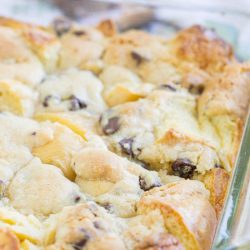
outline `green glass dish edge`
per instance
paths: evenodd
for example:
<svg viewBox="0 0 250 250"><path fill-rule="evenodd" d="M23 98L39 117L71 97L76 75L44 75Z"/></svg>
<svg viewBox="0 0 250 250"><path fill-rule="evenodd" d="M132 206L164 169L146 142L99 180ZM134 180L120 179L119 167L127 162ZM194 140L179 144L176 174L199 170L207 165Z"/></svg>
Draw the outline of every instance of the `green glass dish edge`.
<svg viewBox="0 0 250 250"><path fill-rule="evenodd" d="M213 243L212 250L241 250L250 249L250 242L238 247L236 246L231 246L230 242L230 238L232 237L233 228L237 223L237 211L239 214L239 202L242 195L243 185L247 183L243 180L247 179L247 172L249 172L250 164L249 165L250 155L250 114L246 121L241 143L238 154L231 181L228 191L227 198L222 212L222 216L218 225Z"/></svg>

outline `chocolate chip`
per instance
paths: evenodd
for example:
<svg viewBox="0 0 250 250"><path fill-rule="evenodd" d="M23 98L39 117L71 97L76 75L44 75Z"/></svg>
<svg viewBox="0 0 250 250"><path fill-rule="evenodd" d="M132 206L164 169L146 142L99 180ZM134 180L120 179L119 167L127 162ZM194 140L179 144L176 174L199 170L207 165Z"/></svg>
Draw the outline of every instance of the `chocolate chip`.
<svg viewBox="0 0 250 250"><path fill-rule="evenodd" d="M53 21L52 25L57 35L60 36L67 32L71 29L72 25L72 22L65 18L57 18L57 19Z"/></svg>
<svg viewBox="0 0 250 250"><path fill-rule="evenodd" d="M35 136L36 134L35 130L34 132L31 133L32 136Z"/></svg>
<svg viewBox="0 0 250 250"><path fill-rule="evenodd" d="M51 95L47 95L49 96L46 96L42 104L43 104L44 107L48 107L50 105L48 104L49 100L53 97Z"/></svg>
<svg viewBox="0 0 250 250"><path fill-rule="evenodd" d="M79 36L86 35L86 32L82 30L77 30L79 31L74 31L73 33L74 35Z"/></svg>
<svg viewBox="0 0 250 250"><path fill-rule="evenodd" d="M69 110L71 111L75 111L86 108L87 106L87 104L83 101L78 98L74 95L71 96L67 99L70 100L70 105Z"/></svg>
<svg viewBox="0 0 250 250"><path fill-rule="evenodd" d="M215 163L214 168L223 168L223 166L221 164Z"/></svg>
<svg viewBox="0 0 250 250"><path fill-rule="evenodd" d="M104 228L103 223L102 225L101 221L94 221L93 224L96 229L103 230Z"/></svg>
<svg viewBox="0 0 250 250"><path fill-rule="evenodd" d="M196 95L200 95L202 94L204 90L204 86L202 85L195 85L191 84L188 89L189 92Z"/></svg>
<svg viewBox="0 0 250 250"><path fill-rule="evenodd" d="M40 84L43 84L47 79L47 77L43 77L40 82Z"/></svg>
<svg viewBox="0 0 250 250"><path fill-rule="evenodd" d="M119 121L119 117L116 116L108 119L108 123L103 127L103 130L104 134L109 135L113 134L119 130L120 126Z"/></svg>
<svg viewBox="0 0 250 250"><path fill-rule="evenodd" d="M103 206L101 207L105 208L105 211L106 209L109 213L113 213L113 206L111 204L107 202L108 203L98 203L98 205Z"/></svg>
<svg viewBox="0 0 250 250"><path fill-rule="evenodd" d="M135 60L137 65L140 65L142 62L147 61L148 61L148 58L145 57L138 53L134 51L131 52L131 57Z"/></svg>
<svg viewBox="0 0 250 250"><path fill-rule="evenodd" d="M100 229L100 226L98 222L96 221L94 221L93 224L96 229Z"/></svg>
<svg viewBox="0 0 250 250"><path fill-rule="evenodd" d="M73 247L75 250L79 250L83 249L83 248L87 243L90 237L90 236L86 234L85 236L84 234L84 238L83 238L77 242L73 244Z"/></svg>
<svg viewBox="0 0 250 250"><path fill-rule="evenodd" d="M51 95L49 95L45 97L43 103L42 103L44 107L48 107L49 106L49 102L51 99L55 99L59 100L59 97Z"/></svg>
<svg viewBox="0 0 250 250"><path fill-rule="evenodd" d="M76 204L77 203L80 201L81 197L80 196L76 196L74 200Z"/></svg>
<svg viewBox="0 0 250 250"><path fill-rule="evenodd" d="M174 92L177 91L175 90L177 89L172 86L168 84L164 84L159 87L162 89L166 89L170 90Z"/></svg>
<svg viewBox="0 0 250 250"><path fill-rule="evenodd" d="M139 184L141 189L145 191L147 191L155 187L158 187L162 185L158 182L154 183L150 185L148 185L144 177L140 176L139 177Z"/></svg>
<svg viewBox="0 0 250 250"><path fill-rule="evenodd" d="M132 149L133 145L133 141L134 142L133 138L127 138L126 140L126 138L122 140L119 143L120 147L121 145L122 152L123 152L133 158L134 158L133 147Z"/></svg>
<svg viewBox="0 0 250 250"><path fill-rule="evenodd" d="M183 178L188 179L192 177L196 168L197 167L193 164L191 162L189 159L176 159L172 164L172 169L174 173L174 175L179 176Z"/></svg>

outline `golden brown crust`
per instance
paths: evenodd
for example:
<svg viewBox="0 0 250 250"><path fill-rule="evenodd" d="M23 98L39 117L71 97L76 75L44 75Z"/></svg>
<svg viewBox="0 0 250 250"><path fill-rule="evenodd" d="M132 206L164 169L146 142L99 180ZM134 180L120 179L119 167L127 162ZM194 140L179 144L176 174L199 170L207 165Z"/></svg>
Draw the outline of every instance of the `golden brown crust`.
<svg viewBox="0 0 250 250"><path fill-rule="evenodd" d="M184 60L188 62L192 63L202 69L207 70L211 72L215 70L216 71L220 71L228 63L233 60L233 52L231 46L216 36L214 32L210 30L207 30L201 26L195 25L178 33L176 37L170 42L175 50L176 55L179 60Z"/></svg>
<svg viewBox="0 0 250 250"><path fill-rule="evenodd" d="M197 180L198 179L203 182L205 186L210 192L210 202L214 207L217 215L217 219L219 217L223 207L225 198L226 196L230 176L224 169L220 168L215 168L210 170L204 175L197 176Z"/></svg>
<svg viewBox="0 0 250 250"><path fill-rule="evenodd" d="M217 222L215 212L208 200L208 194L202 183L195 181L180 181L182 182L173 183L157 188L145 193L138 204L138 213L146 213L151 210L158 209L160 210L164 218L166 229L172 234L178 238L185 248L190 249L208 249L211 245Z"/></svg>
<svg viewBox="0 0 250 250"><path fill-rule="evenodd" d="M10 18L0 17L0 26L6 27L10 28L18 33L26 42L30 47L33 52L37 55L44 64L47 70L50 72L56 69L57 66L58 56L60 46L59 42L54 34L47 28L22 22L20 22Z"/></svg>
<svg viewBox="0 0 250 250"><path fill-rule="evenodd" d="M198 104L199 113L204 114L210 117L218 115L231 115L234 117L238 117L243 118L247 111L249 105L250 99L250 77L249 79L250 65L248 64L232 64L225 68L224 72L218 74L210 78L206 84L206 88L204 92L199 99Z"/></svg>
<svg viewBox="0 0 250 250"><path fill-rule="evenodd" d="M116 33L117 35L117 28L115 23L110 19L107 19L102 21L97 25L97 29L101 31L106 37L111 37L115 35Z"/></svg>
<svg viewBox="0 0 250 250"><path fill-rule="evenodd" d="M113 37L110 42L106 47L105 52L103 58L104 62L109 65L120 65L129 68L143 76L142 72L147 74L148 67L146 71L142 68L145 64L153 62L158 59L163 57L167 52L167 48L163 44L163 39L156 36L152 36L145 32L137 30L131 30Z"/></svg>
<svg viewBox="0 0 250 250"><path fill-rule="evenodd" d="M0 228L0 250L19 250L20 248L20 242L15 234L9 230L5 228Z"/></svg>
<svg viewBox="0 0 250 250"><path fill-rule="evenodd" d="M90 70L97 72L101 71L103 64L101 60L102 55L106 44L106 39L102 33L102 32L96 29L92 28L78 27L74 27L67 32L62 34L60 38L61 48L59 58L59 68L64 69L72 67L77 67L81 69L85 69Z"/></svg>
<svg viewBox="0 0 250 250"><path fill-rule="evenodd" d="M12 79L17 80L30 85L34 85L40 82L44 75L44 71L42 65L35 55L30 51L28 47L18 33L8 27L0 26L0 77L6 79Z"/></svg>

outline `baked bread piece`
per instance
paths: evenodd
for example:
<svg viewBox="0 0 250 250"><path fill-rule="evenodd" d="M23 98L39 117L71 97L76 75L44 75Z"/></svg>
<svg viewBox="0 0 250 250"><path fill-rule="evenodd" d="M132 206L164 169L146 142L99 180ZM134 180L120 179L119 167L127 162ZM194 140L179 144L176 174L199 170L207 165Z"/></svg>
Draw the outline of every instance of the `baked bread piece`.
<svg viewBox="0 0 250 250"><path fill-rule="evenodd" d="M92 196L93 200L102 206L107 208L111 212L121 217L130 217L136 214L136 204L143 192L161 185L160 179L156 172L146 170L141 166L121 157L120 157L106 149L100 149L89 147L91 148L85 148L77 154L75 156L72 163L76 176L75 182L80 186L82 192L86 193Z"/></svg>
<svg viewBox="0 0 250 250"><path fill-rule="evenodd" d="M209 249L212 241L216 226L216 215L214 209L208 201L209 193L200 182L192 181L182 181L178 183L174 183L157 188L154 189L144 194L144 195L138 204L138 214L146 214L153 210L159 209L162 215L166 229L172 234L177 237L186 249Z"/></svg>
<svg viewBox="0 0 250 250"><path fill-rule="evenodd" d="M103 52L105 48L106 40L102 32L97 29L88 27L84 27L77 25L71 23L66 21L56 21L53 26L54 30L57 35L61 45L61 48L59 54L59 68L64 69L72 67L76 67L92 71L95 73L99 73L103 66L102 60L100 60Z"/></svg>
<svg viewBox="0 0 250 250"><path fill-rule="evenodd" d="M0 26L7 27L11 29L16 33L24 40L26 44L39 58L45 67L46 71L51 72L56 70L58 62L59 56L59 52L61 45L57 39L54 33L48 28L43 27L20 22L9 18L4 17L0 17Z"/></svg>
<svg viewBox="0 0 250 250"><path fill-rule="evenodd" d="M33 159L28 165L19 170L10 183L7 190L6 195L10 200L10 204L17 209L21 211L25 214L29 214L32 213L41 216L45 216L50 214L59 212L63 207L79 202L83 199L84 201L84 195L81 194L77 185L71 182L63 176L62 172L57 168L51 165L42 164L39 159ZM36 194L39 194L39 199L37 199Z"/></svg>
<svg viewBox="0 0 250 250"><path fill-rule="evenodd" d="M17 80L29 85L33 86L41 81L45 74L43 67L41 63L33 52L29 49L28 45L24 42L22 38L18 33L13 30L9 28L4 26L0 26L0 39L1 43L0 58L0 79L4 78Z"/></svg>
<svg viewBox="0 0 250 250"><path fill-rule="evenodd" d="M111 146L117 152L142 161L149 164L152 169L166 169L170 172L176 171L173 165L176 160L181 159L185 159L195 166L188 177L192 177L194 171L203 174L217 164L221 164L220 157L216 149L219 148L220 143L215 130L208 119L200 121L197 119L196 106L196 101L193 96L182 89L172 89L164 86L152 92L147 98L119 105L103 113L100 122L101 129ZM180 177L184 177L180 172Z"/></svg>
<svg viewBox="0 0 250 250"><path fill-rule="evenodd" d="M0 99L0 111L8 111L17 115L28 117L32 116L34 112L35 106L35 104L37 100L37 93L33 91L28 87L21 83L20 82L6 79L2 79L1 81L0 79L0 88L1 92Z"/></svg>
<svg viewBox="0 0 250 250"><path fill-rule="evenodd" d="M136 30L119 33L110 19L95 27L84 27L59 19L50 27L41 27L5 18L0 18L0 120L0 239L4 242L4 249L40 250L47 249L75 250L86 249L171 250L210 249L217 222L223 206L228 184L239 144L250 96L249 63L237 63L230 46L220 39L214 33L199 26L194 26L180 32L170 40Z"/></svg>
<svg viewBox="0 0 250 250"><path fill-rule="evenodd" d="M104 250L113 249L117 249L121 250L126 249L117 229L116 222L109 214L105 213L104 209L100 208L94 203L87 203L85 204L77 205L73 207L67 207L61 212L56 220L55 233L53 242L55 242L44 248L50 250L63 249L67 250L82 249L100 249Z"/></svg>

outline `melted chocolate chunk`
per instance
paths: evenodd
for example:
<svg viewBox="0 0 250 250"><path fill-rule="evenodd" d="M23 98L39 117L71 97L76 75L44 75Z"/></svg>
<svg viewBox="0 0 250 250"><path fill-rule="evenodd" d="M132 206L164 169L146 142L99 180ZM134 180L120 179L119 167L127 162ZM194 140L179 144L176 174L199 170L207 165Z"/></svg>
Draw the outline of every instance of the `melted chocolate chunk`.
<svg viewBox="0 0 250 250"><path fill-rule="evenodd" d="M107 202L108 203L98 203L98 205L103 206L101 207L105 208L105 211L106 209L109 213L113 213L113 206L111 204Z"/></svg>
<svg viewBox="0 0 250 250"><path fill-rule="evenodd" d="M174 175L179 176L186 179L189 179L194 176L193 175L196 168L197 167L193 164L191 162L189 159L176 159L172 164L172 168Z"/></svg>
<svg viewBox="0 0 250 250"><path fill-rule="evenodd" d="M144 178L141 176L139 176L139 184L141 189L145 191L147 191L155 187L159 187L162 185L158 182L154 183L150 185L147 184L145 178Z"/></svg>
<svg viewBox="0 0 250 250"><path fill-rule="evenodd" d="M137 65L140 65L142 62L147 61L148 61L148 58L145 57L138 53L134 51L131 52L131 57L135 60Z"/></svg>
<svg viewBox="0 0 250 250"><path fill-rule="evenodd" d="M103 127L103 130L104 134L109 135L113 134L119 130L120 126L119 121L119 117L115 117L117 116L113 117L109 119L107 124Z"/></svg>
<svg viewBox="0 0 250 250"><path fill-rule="evenodd" d="M162 89L166 89L170 90L174 92L177 91L175 90L177 89L172 86L168 84L164 84L159 87Z"/></svg>
<svg viewBox="0 0 250 250"><path fill-rule="evenodd" d="M66 33L71 29L72 25L72 24L68 19L64 18L59 18L55 20L54 21L52 25L57 35L60 36L64 34L65 33Z"/></svg>
<svg viewBox="0 0 250 250"><path fill-rule="evenodd" d="M59 101L59 97L51 95L49 95L45 97L43 103L42 103L44 107L49 107L49 101L52 99L58 99Z"/></svg>
<svg viewBox="0 0 250 250"><path fill-rule="evenodd" d="M101 221L94 221L93 224L96 229L103 230L104 228L103 223L102 225Z"/></svg>
<svg viewBox="0 0 250 250"><path fill-rule="evenodd" d="M73 244L73 248L76 250L80 250L84 248L83 247L87 244L88 239L89 241L89 236L85 235L84 238Z"/></svg>
<svg viewBox="0 0 250 250"><path fill-rule="evenodd" d="M76 96L73 95L68 98L70 101L70 105L69 110L71 111L75 111L86 108L87 106L87 104L83 101L76 97Z"/></svg>
<svg viewBox="0 0 250 250"><path fill-rule="evenodd" d="M204 86L202 85L194 86L196 85L191 84L188 89L189 92L196 95L201 95L202 94L204 90Z"/></svg>
<svg viewBox="0 0 250 250"><path fill-rule="evenodd" d="M47 95L49 96L46 96L42 104L43 104L44 107L48 107L50 105L48 104L49 100L53 97L51 95Z"/></svg>
<svg viewBox="0 0 250 250"><path fill-rule="evenodd" d="M32 136L35 136L36 134L35 130L34 132L31 133Z"/></svg>
<svg viewBox="0 0 250 250"><path fill-rule="evenodd" d="M80 196L76 196L74 200L76 204L77 203L81 200L81 197Z"/></svg>
<svg viewBox="0 0 250 250"><path fill-rule="evenodd" d="M79 230L85 234L76 242L72 244L73 248L76 250L82 250L87 243L90 238L90 236L88 232L83 228L82 228Z"/></svg>
<svg viewBox="0 0 250 250"><path fill-rule="evenodd" d="M224 167L220 164L217 163L213 166L216 168L222 168Z"/></svg>
<svg viewBox="0 0 250 250"><path fill-rule="evenodd" d="M122 140L119 143L120 147L121 145L122 152L128 155L133 158L134 158L133 147L133 142L134 142L133 138L127 138L126 140L126 138Z"/></svg>
<svg viewBox="0 0 250 250"><path fill-rule="evenodd" d="M81 36L86 35L86 32L82 30L77 30L79 31L74 31L73 34L77 36Z"/></svg>

